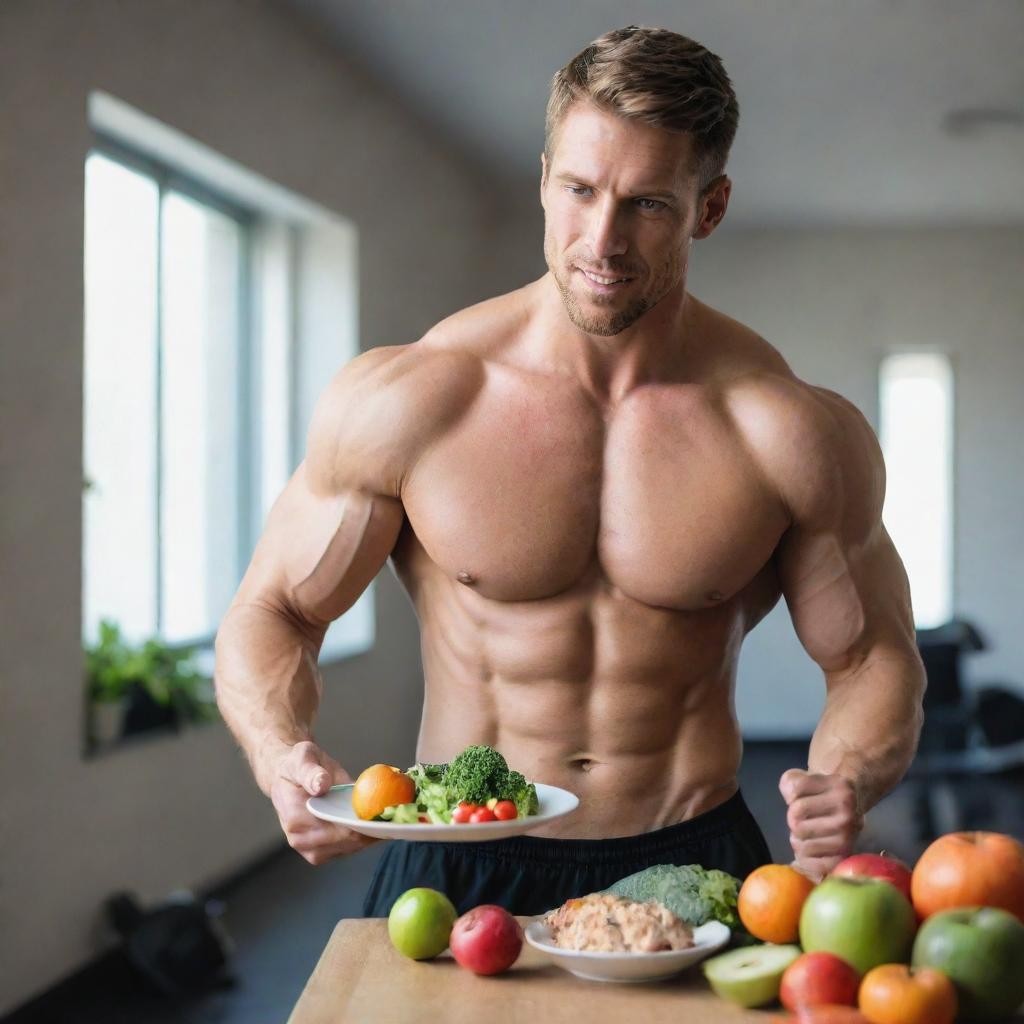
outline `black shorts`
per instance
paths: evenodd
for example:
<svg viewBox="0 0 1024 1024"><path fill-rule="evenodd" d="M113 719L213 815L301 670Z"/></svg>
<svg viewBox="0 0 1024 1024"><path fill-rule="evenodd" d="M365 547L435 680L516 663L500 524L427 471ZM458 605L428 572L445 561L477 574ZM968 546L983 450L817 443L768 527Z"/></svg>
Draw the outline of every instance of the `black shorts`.
<svg viewBox="0 0 1024 1024"><path fill-rule="evenodd" d="M725 870L741 879L771 858L765 838L739 792L709 811L684 822L644 834L601 840L560 839L525 836L480 843L389 842L381 857L364 900L364 917L387 917L396 898L411 887L430 887L447 894L460 914L483 903L497 904L518 915L535 915L547 912L570 898L603 890L619 879L655 864L696 865Z"/></svg>

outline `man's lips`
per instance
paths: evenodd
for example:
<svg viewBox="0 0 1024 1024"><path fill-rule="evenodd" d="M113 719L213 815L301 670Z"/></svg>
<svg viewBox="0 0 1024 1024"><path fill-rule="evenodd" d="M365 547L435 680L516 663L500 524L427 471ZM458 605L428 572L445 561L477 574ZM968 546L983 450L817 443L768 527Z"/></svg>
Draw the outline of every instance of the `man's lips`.
<svg viewBox="0 0 1024 1024"><path fill-rule="evenodd" d="M603 293L611 293L626 286L634 278L623 275L598 274L580 267L576 267L583 275L593 290Z"/></svg>

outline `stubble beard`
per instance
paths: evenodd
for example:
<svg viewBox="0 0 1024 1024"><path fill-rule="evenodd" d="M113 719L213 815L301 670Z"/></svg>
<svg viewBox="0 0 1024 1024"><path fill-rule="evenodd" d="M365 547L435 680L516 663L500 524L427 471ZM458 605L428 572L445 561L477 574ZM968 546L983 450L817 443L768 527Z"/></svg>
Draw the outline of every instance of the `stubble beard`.
<svg viewBox="0 0 1024 1024"><path fill-rule="evenodd" d="M590 335L608 337L617 335L637 321L666 295L681 277L682 257L673 253L657 269L643 293L633 298L623 308L616 308L620 300L614 295L591 294L587 309L583 308L572 286L573 275L577 273L576 264L571 258L560 259L554 248L553 240L546 234L544 244L545 259L560 294L569 319L578 329ZM594 307L607 306L607 312L595 312Z"/></svg>

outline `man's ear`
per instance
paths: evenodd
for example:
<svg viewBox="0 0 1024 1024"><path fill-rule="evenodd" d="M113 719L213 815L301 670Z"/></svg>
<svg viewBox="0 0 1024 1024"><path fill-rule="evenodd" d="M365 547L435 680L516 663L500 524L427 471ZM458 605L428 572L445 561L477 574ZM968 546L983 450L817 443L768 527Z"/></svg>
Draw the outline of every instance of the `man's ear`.
<svg viewBox="0 0 1024 1024"><path fill-rule="evenodd" d="M712 234L725 215L731 193L732 181L724 174L710 182L698 202L699 218L691 239L697 240L704 239Z"/></svg>

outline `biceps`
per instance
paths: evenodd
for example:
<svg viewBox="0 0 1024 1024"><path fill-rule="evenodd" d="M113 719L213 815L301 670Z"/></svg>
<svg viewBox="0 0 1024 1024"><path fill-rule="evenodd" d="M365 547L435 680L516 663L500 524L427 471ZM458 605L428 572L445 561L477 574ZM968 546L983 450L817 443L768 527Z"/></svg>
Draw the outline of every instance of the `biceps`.
<svg viewBox="0 0 1024 1024"><path fill-rule="evenodd" d="M844 545L838 535L825 532L808 537L794 537L780 553L779 568L781 584L798 637L810 656L827 672L842 672L857 665L882 646L901 648L914 644L913 621L906 573L886 530L880 525L862 545Z"/></svg>
<svg viewBox="0 0 1024 1024"><path fill-rule="evenodd" d="M268 602L307 624L321 630L347 610L363 592L386 561L395 544L404 517L398 500L353 490L331 495L316 494L309 485L303 462L274 505L235 602L255 601Z"/></svg>

